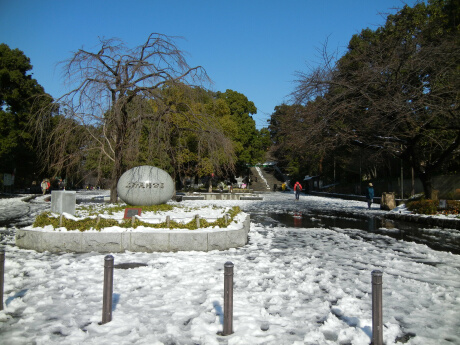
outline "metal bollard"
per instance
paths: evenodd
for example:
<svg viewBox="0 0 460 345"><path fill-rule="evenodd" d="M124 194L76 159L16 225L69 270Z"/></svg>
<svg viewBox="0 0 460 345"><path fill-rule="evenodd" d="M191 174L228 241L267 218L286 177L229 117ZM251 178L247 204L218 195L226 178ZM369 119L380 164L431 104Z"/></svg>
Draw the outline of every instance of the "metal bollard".
<svg viewBox="0 0 460 345"><path fill-rule="evenodd" d="M372 341L371 345L383 345L383 324L382 301L382 277L383 273L379 270L375 270L371 272L372 276Z"/></svg>
<svg viewBox="0 0 460 345"><path fill-rule="evenodd" d="M223 335L229 335L233 333L233 270L234 264L229 261L224 264L224 314Z"/></svg>
<svg viewBox="0 0 460 345"><path fill-rule="evenodd" d="M0 248L0 310L3 310L3 302L4 284L4 270L5 256L5 252L3 248Z"/></svg>
<svg viewBox="0 0 460 345"><path fill-rule="evenodd" d="M104 276L103 299L102 324L112 321L112 306L113 284L113 280L114 258L112 255L106 255L104 259Z"/></svg>

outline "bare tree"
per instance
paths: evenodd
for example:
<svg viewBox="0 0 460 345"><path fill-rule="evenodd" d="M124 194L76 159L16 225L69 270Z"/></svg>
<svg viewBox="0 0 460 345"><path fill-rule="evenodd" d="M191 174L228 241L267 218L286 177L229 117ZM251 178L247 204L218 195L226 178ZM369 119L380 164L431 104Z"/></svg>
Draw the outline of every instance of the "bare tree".
<svg viewBox="0 0 460 345"><path fill-rule="evenodd" d="M190 93L191 85L210 81L204 69L200 66L190 67L185 60L184 53L176 46L175 37L152 33L144 44L132 49L127 47L118 39L101 39L97 52L81 49L74 53L71 58L63 63L66 80L71 90L58 100L59 105L67 109L65 116L86 130L87 142L80 145L80 153L95 150L102 153L112 164L111 202L115 202L117 198L116 189L117 181L129 164L134 164L134 157L139 151L139 141L143 131L148 130L148 146L164 150L171 155L172 144L164 138L169 138L171 133L194 132L200 137L201 151L215 158L213 162L217 169L222 163L213 152L218 151L228 158L225 163L231 166L232 148L228 141L213 121L212 117L202 113L198 114L182 99L179 106L176 101L164 97L164 90L168 88L177 88ZM180 123L172 120L172 114L181 113L187 120ZM59 156L62 151L56 146L54 156Z"/></svg>
<svg viewBox="0 0 460 345"><path fill-rule="evenodd" d="M458 71L460 51L458 43L458 28L446 26L443 14L438 10L447 8L438 3L431 5L419 4L412 8L406 7L393 16L389 16L386 26L375 31L367 29L350 39L348 52L333 65L329 54L324 54L324 63L317 68L298 75L297 86L293 96L298 103L313 106L314 112L309 113L315 120L311 122L314 127L313 133L318 133L325 138L334 138L335 145L349 144L357 146L380 155L384 153L390 156L400 158L411 164L423 184L426 197L432 197L431 177L449 160L459 156L460 134L460 120L458 100L459 81Z"/></svg>

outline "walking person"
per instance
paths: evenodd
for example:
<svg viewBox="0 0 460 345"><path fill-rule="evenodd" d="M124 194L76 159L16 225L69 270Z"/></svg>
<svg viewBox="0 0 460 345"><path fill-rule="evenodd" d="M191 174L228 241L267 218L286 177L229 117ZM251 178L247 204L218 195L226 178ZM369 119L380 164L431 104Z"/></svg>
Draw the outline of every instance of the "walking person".
<svg viewBox="0 0 460 345"><path fill-rule="evenodd" d="M41 186L40 184L43 194L44 195L45 195L48 188L48 185L46 181L44 179L41 183Z"/></svg>
<svg viewBox="0 0 460 345"><path fill-rule="evenodd" d="M368 205L368 209L371 209L371 205L373 201L374 195L374 190L372 182L371 184L370 182L366 192L366 197Z"/></svg>
<svg viewBox="0 0 460 345"><path fill-rule="evenodd" d="M301 190L302 192L302 187L300 183L297 181L294 186L295 196L296 200L299 200L300 194Z"/></svg>

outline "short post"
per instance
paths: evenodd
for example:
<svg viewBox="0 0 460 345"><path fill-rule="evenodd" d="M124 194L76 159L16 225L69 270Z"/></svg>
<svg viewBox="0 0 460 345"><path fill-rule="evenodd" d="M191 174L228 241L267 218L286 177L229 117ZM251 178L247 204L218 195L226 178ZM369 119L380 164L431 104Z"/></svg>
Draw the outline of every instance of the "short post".
<svg viewBox="0 0 460 345"><path fill-rule="evenodd" d="M132 227L134 227L135 221L135 216L133 216L132 219L131 224L132 222Z"/></svg>
<svg viewBox="0 0 460 345"><path fill-rule="evenodd" d="M383 273L379 270L375 270L371 272L372 276L372 345L383 345L383 324L382 301L382 277Z"/></svg>
<svg viewBox="0 0 460 345"><path fill-rule="evenodd" d="M64 215L63 217L63 214L60 215L59 226L62 227L63 219Z"/></svg>
<svg viewBox="0 0 460 345"><path fill-rule="evenodd" d="M112 255L106 255L104 259L104 276L103 299L103 305L102 320L102 324L109 323L112 319L112 306L113 284L113 280L114 258Z"/></svg>
<svg viewBox="0 0 460 345"><path fill-rule="evenodd" d="M229 335L233 333L233 270L234 264L229 261L224 264L224 318L223 331L223 335Z"/></svg>
<svg viewBox="0 0 460 345"><path fill-rule="evenodd" d="M5 256L5 252L3 248L0 248L0 310L3 310L3 302L4 284L4 270Z"/></svg>
<svg viewBox="0 0 460 345"><path fill-rule="evenodd" d="M230 215L226 214L224 216L225 222L226 227L228 224L229 216Z"/></svg>
<svg viewBox="0 0 460 345"><path fill-rule="evenodd" d="M166 225L169 229L170 225L170 216L168 216L170 215L166 216Z"/></svg>
<svg viewBox="0 0 460 345"><path fill-rule="evenodd" d="M97 217L96 226L98 226L100 222L101 218L101 217L99 214Z"/></svg>
<svg viewBox="0 0 460 345"><path fill-rule="evenodd" d="M200 216L199 215L195 215L196 223L197 228L200 228Z"/></svg>

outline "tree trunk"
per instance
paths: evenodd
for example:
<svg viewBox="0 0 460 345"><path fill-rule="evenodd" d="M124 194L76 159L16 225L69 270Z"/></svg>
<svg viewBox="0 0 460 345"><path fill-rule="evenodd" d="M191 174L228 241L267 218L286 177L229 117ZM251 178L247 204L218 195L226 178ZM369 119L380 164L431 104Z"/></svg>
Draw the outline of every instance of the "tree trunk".
<svg viewBox="0 0 460 345"><path fill-rule="evenodd" d="M117 203L118 201L117 188L118 181L123 173L123 166L122 161L121 148L118 148L118 144L115 150L115 157L114 166L112 172L112 178L110 192L110 202L113 203Z"/></svg>
<svg viewBox="0 0 460 345"><path fill-rule="evenodd" d="M432 187L432 178L431 173L424 172L420 172L418 175L420 179L423 186L424 194L426 199L431 199L433 190Z"/></svg>
<svg viewBox="0 0 460 345"><path fill-rule="evenodd" d="M112 174L112 178L110 190L110 202L113 203L117 203L117 188L118 178L117 178L115 169L113 169Z"/></svg>
<svg viewBox="0 0 460 345"><path fill-rule="evenodd" d="M115 147L114 152L114 166L112 172L112 180L110 194L110 202L115 204L118 200L117 191L117 187L118 181L123 173L125 168L123 162L123 150L125 142L128 115L125 108L122 108L119 115L119 120L117 124L117 131Z"/></svg>

